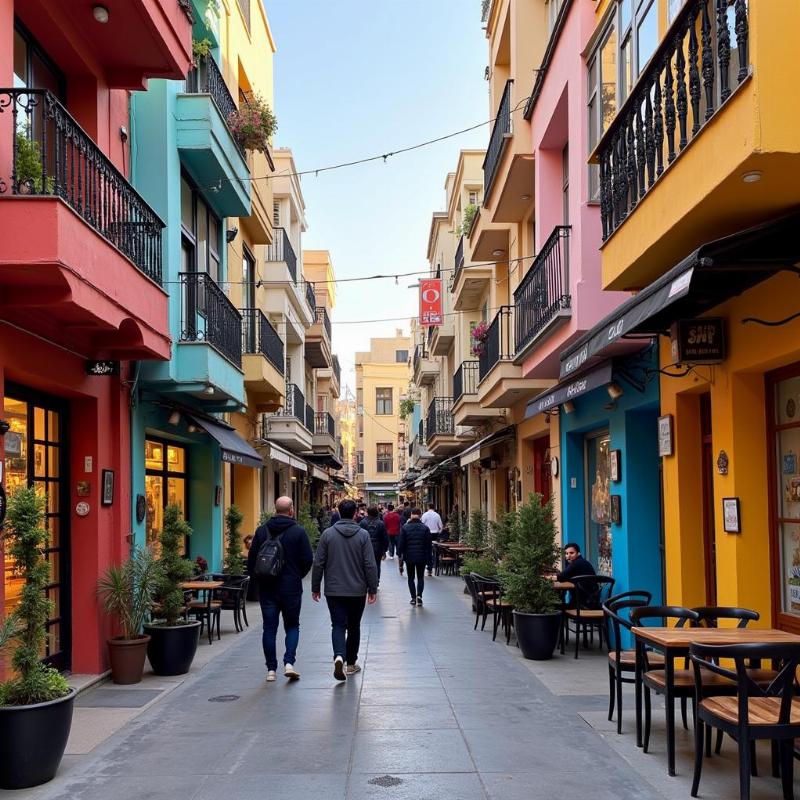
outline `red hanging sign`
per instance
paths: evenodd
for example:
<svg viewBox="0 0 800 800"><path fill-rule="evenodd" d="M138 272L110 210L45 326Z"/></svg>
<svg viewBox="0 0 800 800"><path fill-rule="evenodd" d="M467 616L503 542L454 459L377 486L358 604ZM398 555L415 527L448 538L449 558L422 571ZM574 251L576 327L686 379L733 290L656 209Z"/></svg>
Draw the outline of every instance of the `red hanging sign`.
<svg viewBox="0 0 800 800"><path fill-rule="evenodd" d="M439 326L443 324L442 279L425 279L419 281L420 301L419 323L421 327L426 327Z"/></svg>

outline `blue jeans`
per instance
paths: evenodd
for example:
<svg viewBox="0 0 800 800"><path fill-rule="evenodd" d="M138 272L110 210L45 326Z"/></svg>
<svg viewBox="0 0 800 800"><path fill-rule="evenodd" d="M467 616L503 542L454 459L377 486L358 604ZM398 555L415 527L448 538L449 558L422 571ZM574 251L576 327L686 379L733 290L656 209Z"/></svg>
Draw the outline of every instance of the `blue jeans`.
<svg viewBox="0 0 800 800"><path fill-rule="evenodd" d="M300 629L299 625L302 594L267 595L262 593L260 599L263 621L263 629L262 642L266 665L268 670L277 670L277 660L276 641L280 614L282 614L285 633L285 650L283 664L294 664L299 640Z"/></svg>
<svg viewBox="0 0 800 800"><path fill-rule="evenodd" d="M359 596L325 596L330 613L332 628L332 640L334 657L342 656L348 665L356 664L360 642L360 625L366 602L366 595Z"/></svg>

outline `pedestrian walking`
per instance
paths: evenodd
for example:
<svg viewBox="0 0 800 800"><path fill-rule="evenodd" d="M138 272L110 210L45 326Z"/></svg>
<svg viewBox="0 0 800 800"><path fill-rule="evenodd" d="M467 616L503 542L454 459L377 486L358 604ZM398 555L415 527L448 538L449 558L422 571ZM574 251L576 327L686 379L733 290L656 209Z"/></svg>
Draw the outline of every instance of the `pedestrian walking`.
<svg viewBox="0 0 800 800"><path fill-rule="evenodd" d="M444 526L441 517L435 509L435 504L432 502L428 502L428 510L421 516L421 522L429 528L431 535L433 541L438 541L443 530ZM433 564L431 555L431 559L427 565L428 575L432 575L432 570Z"/></svg>
<svg viewBox="0 0 800 800"><path fill-rule="evenodd" d="M338 504L334 504L333 510L331 516L331 525L332 525L339 521L341 517L338 510Z"/></svg>
<svg viewBox="0 0 800 800"><path fill-rule="evenodd" d="M370 507L367 511L367 517L361 521L360 526L366 530L370 537L376 562L378 586L380 582L381 572L381 562L385 559L389 542L387 533L384 522L380 518L378 508Z"/></svg>
<svg viewBox="0 0 800 800"><path fill-rule="evenodd" d="M282 496L275 501L275 514L263 525L258 528L248 553L247 572L257 581L263 622L262 644L267 668L267 682L276 681L277 661L276 642L279 618L282 614L285 633L284 674L289 680L297 680L301 676L295 667L300 628L300 615L302 596L302 579L308 574L313 562L313 555L308 536L304 528L296 522L292 498ZM264 564L268 559L278 573L274 575L264 575Z"/></svg>
<svg viewBox="0 0 800 800"><path fill-rule="evenodd" d="M404 525L408 522L411 514L411 507L409 501L404 501L401 516L401 524Z"/></svg>
<svg viewBox="0 0 800 800"><path fill-rule="evenodd" d="M388 554L390 558L394 558L397 542L402 524L400 514L394 508L393 504L389 502L388 509L383 520L388 537Z"/></svg>
<svg viewBox="0 0 800 800"><path fill-rule="evenodd" d="M398 543L398 553L401 560L400 572L402 576L404 564L408 571L407 577L408 585L411 596L410 605L415 606L423 604L424 579L425 567L432 562L432 542L431 533L427 525L421 522L421 512L420 508L413 508L408 523L402 527Z"/></svg>
<svg viewBox="0 0 800 800"><path fill-rule="evenodd" d="M357 662L360 640L360 625L366 601L372 604L376 599L378 576L372 544L369 534L355 522L356 504L351 500L344 500L339 505L340 521L325 530L320 538L315 555L312 574L312 600L319 602L323 576L325 585L324 590L331 619L334 660L334 677L342 682L361 669Z"/></svg>

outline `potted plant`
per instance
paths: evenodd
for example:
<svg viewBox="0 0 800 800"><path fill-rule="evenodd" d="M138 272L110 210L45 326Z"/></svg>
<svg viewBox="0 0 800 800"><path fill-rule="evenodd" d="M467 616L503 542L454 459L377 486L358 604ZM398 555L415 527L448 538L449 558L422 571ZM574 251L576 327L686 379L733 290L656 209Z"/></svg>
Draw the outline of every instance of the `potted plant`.
<svg viewBox="0 0 800 800"><path fill-rule="evenodd" d="M128 559L123 564L110 566L97 583L105 612L117 618L121 634L108 640L109 657L113 683L126 685L141 682L150 635L141 634L142 628L154 606L154 599L160 576L158 564L150 547L134 547Z"/></svg>
<svg viewBox="0 0 800 800"><path fill-rule="evenodd" d="M315 551L321 534L318 522L313 518L309 504L305 503L301 507L297 521L300 526L304 528L308 537L313 550Z"/></svg>
<svg viewBox="0 0 800 800"><path fill-rule="evenodd" d="M192 563L181 556L181 545L191 533L191 528L183 518L180 508L175 504L165 508L163 529L160 535L159 575L156 592L157 603L155 612L159 619L144 626L144 632L151 637L147 650L147 655L155 675L180 675L189 671L199 642L200 624L198 620L187 621L179 618L184 608L184 598L182 583L191 579L194 571Z"/></svg>
<svg viewBox="0 0 800 800"><path fill-rule="evenodd" d="M499 572L499 577L504 587L504 596L514 607L514 625L519 646L524 656L530 659L543 660L551 658L558 640L561 621L558 597L545 573L553 568L560 555L552 513L552 502L542 505L540 495L535 494L518 509L515 529Z"/></svg>
<svg viewBox="0 0 800 800"><path fill-rule="evenodd" d="M15 643L11 660L15 676L0 685L0 789L21 789L45 783L53 778L62 759L71 727L75 692L59 672L40 661L47 637L46 624L54 609L44 590L51 580L50 566L42 554L50 538L43 524L45 497L34 489L25 487L17 490L8 502L6 528L3 536L6 556L12 560L14 574L24 579L19 603L14 611L3 623L0 638L5 646Z"/></svg>
<svg viewBox="0 0 800 800"><path fill-rule="evenodd" d="M482 321L475 325L471 332L471 354L479 358L485 352L485 348L488 337L489 327L487 323Z"/></svg>
<svg viewBox="0 0 800 800"><path fill-rule="evenodd" d="M257 92L242 103L241 107L228 115L227 122L230 131L240 147L246 150L267 152L269 147L269 141L277 129L277 120L270 106Z"/></svg>
<svg viewBox="0 0 800 800"><path fill-rule="evenodd" d="M201 576L205 574L208 570L208 562L202 555L198 555L194 561L194 570L195 576Z"/></svg>
<svg viewBox="0 0 800 800"><path fill-rule="evenodd" d="M223 564L223 571L227 576L238 577L243 576L245 572L245 562L241 551L242 543L240 531L244 516L236 505L231 505L228 509L225 516L226 526L226 552Z"/></svg>

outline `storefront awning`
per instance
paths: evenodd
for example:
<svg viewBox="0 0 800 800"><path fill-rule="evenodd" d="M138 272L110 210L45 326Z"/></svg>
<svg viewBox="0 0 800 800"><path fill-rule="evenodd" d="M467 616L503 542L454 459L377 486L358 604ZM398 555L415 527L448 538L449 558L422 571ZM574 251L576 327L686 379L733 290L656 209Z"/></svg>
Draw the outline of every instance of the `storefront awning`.
<svg viewBox="0 0 800 800"><path fill-rule="evenodd" d="M573 377L563 381L534 398L527 403L525 417L527 419L547 411L581 395L608 384L612 379L612 362L609 360L577 377Z"/></svg>
<svg viewBox="0 0 800 800"><path fill-rule="evenodd" d="M230 426L220 421L212 421L205 417L192 415L191 419L195 424L203 429L217 441L220 446L222 460L229 463L259 468L263 466L263 459L254 448L248 443Z"/></svg>
<svg viewBox="0 0 800 800"><path fill-rule="evenodd" d="M486 447L514 437L515 428L512 424L479 440L471 445L455 457L459 462L462 467L477 461L481 458L481 449Z"/></svg>
<svg viewBox="0 0 800 800"><path fill-rule="evenodd" d="M781 270L794 269L800 260L800 210L791 214L703 245L657 280L625 302L562 353L560 375L562 379L574 374L593 360L608 355L609 348L621 338L633 335L653 335L666 332L672 323L680 319L694 318L751 288Z"/></svg>
<svg viewBox="0 0 800 800"><path fill-rule="evenodd" d="M298 458L288 451L274 444L270 443L268 457L272 459L296 468L304 472L307 472L307 465L303 460Z"/></svg>
<svg viewBox="0 0 800 800"><path fill-rule="evenodd" d="M329 474L322 470L317 467L312 465L311 470L312 477L324 482L329 482L330 480Z"/></svg>

